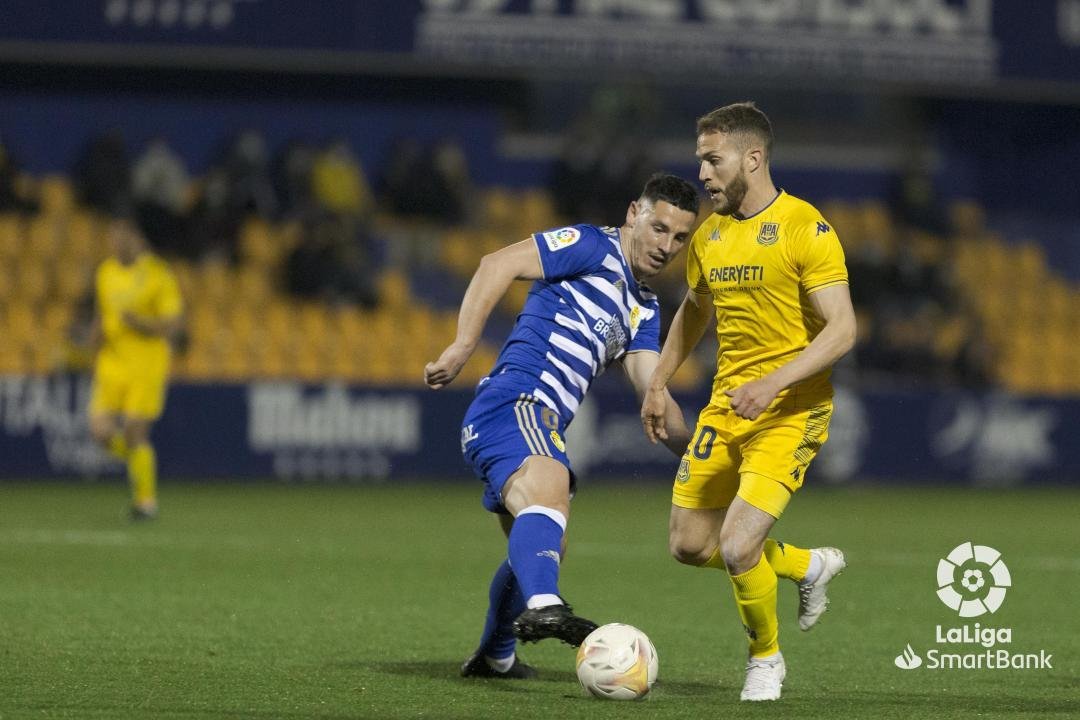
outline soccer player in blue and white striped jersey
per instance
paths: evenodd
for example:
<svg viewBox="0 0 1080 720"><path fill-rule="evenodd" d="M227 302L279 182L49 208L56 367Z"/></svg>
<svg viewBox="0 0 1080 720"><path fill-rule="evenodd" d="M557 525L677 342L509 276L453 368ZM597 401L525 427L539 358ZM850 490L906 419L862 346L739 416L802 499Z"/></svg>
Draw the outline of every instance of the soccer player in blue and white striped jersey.
<svg viewBox="0 0 1080 720"><path fill-rule="evenodd" d="M534 281L523 309L490 374L482 380L462 425L462 452L484 484L483 506L498 515L508 538L508 557L497 571L490 587L488 617L479 647L461 669L464 676L518 678L535 676L535 670L517 659L515 638L530 642L553 636L576 647L597 625L572 613L559 594L557 581L574 481L564 445L565 431L593 380L613 362L621 362L640 399L659 360L660 309L656 298L643 281L657 274L681 251L696 223L699 198L694 186L673 175L657 174L648 181L641 196L629 205L623 226L615 228L581 224L543 232L483 257L462 301L455 341L425 368L425 382L436 390L453 381L471 354L494 307L515 280ZM678 405L667 394L667 446L680 457L691 436Z"/></svg>

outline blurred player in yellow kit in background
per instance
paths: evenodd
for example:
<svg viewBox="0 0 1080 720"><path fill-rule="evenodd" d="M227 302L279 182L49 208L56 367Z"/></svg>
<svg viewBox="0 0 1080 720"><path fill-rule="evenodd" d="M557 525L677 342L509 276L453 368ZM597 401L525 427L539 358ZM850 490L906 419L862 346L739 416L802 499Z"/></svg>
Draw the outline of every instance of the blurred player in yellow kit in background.
<svg viewBox="0 0 1080 720"><path fill-rule="evenodd" d="M156 486L157 467L155 451L150 442L150 429L163 410L171 359L171 343L182 324L182 299L174 276L165 261L150 251L140 229L132 218L122 214L110 218L108 232L111 255L97 268L95 284L96 309L92 339L97 350L89 412L90 429L95 439L113 455L126 461L132 495L131 518L138 520L155 518L158 508Z"/></svg>

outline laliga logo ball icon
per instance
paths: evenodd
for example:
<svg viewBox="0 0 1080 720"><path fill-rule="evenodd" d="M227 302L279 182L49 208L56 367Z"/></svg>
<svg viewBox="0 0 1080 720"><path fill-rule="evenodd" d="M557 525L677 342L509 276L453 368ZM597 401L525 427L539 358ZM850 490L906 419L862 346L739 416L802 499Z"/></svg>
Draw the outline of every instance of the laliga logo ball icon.
<svg viewBox="0 0 1080 720"><path fill-rule="evenodd" d="M594 696L607 699L626 700L636 700L646 696L657 678L658 668L658 658L653 644L643 632L632 626L619 623L610 623L597 628L584 639L577 653L577 675L582 687Z"/></svg>
<svg viewBox="0 0 1080 720"><path fill-rule="evenodd" d="M1011 586L1011 576L998 551L990 547L966 542L954 548L947 557L939 561L937 571L938 596L947 607L958 612L960 617L970 618L996 612L1003 602L1007 588Z"/></svg>

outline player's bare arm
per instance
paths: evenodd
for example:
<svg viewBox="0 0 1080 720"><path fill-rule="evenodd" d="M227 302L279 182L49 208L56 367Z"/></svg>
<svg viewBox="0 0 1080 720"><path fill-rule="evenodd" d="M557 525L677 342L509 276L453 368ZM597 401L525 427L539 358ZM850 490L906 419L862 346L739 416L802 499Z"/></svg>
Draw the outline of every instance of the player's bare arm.
<svg viewBox="0 0 1080 720"><path fill-rule="evenodd" d="M856 321L847 284L829 286L810 294L809 298L814 309L825 322L825 326L809 345L794 359L761 378L724 392L730 398L732 408L739 417L752 420L757 418L772 402L779 392L833 365L854 346L856 331Z"/></svg>
<svg viewBox="0 0 1080 720"><path fill-rule="evenodd" d="M678 456L682 455L690 441L690 431L686 424L681 408L670 394L665 386L657 393L664 401L663 417L665 422L664 437L660 438L668 449ZM660 361L660 356L653 351L639 351L627 354L623 360L623 366L636 392L638 399L643 402L648 392L653 374Z"/></svg>
<svg viewBox="0 0 1080 720"><path fill-rule="evenodd" d="M641 417L645 433L651 442L671 440L667 423L669 394L667 390L667 383L700 341L709 324L714 310L710 295L700 294L690 290L681 304L673 320L657 364L648 383L644 396L641 411Z"/></svg>
<svg viewBox="0 0 1080 720"><path fill-rule="evenodd" d="M455 341L443 351L439 358L425 366L425 383L433 389L438 389L453 381L476 348L487 320L496 305L515 280L534 280L543 278L543 271L535 241L529 238L483 257L463 297L460 310Z"/></svg>
<svg viewBox="0 0 1080 720"><path fill-rule="evenodd" d="M151 318L139 315L130 311L124 311L122 318L125 323L134 330L144 335L163 337L170 340L180 331L182 324L181 316L176 316L164 318Z"/></svg>

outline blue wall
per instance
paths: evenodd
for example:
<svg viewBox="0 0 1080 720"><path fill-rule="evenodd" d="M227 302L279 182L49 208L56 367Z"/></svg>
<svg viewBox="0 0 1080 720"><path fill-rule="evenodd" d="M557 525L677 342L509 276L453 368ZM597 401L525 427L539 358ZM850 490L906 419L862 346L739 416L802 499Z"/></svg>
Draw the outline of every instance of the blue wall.
<svg viewBox="0 0 1080 720"><path fill-rule="evenodd" d="M243 385L174 385L154 436L163 478L270 479L381 481L418 477L467 480L473 476L459 455L460 421L473 394L467 387L442 391L314 385L286 382ZM840 386L828 444L807 475L810 483L883 482L961 483L1080 482L1080 446L1075 441L1075 429L1080 423L1080 401L957 392L857 392ZM121 474L122 468L99 451L89 438L85 417L90 385L88 377L34 377L0 376L0 478L43 478ZM631 478L668 483L679 462L663 448L645 443L632 391L622 382L605 374L584 404L567 435L568 452L582 481ZM707 399L706 389L678 398L690 419Z"/></svg>

